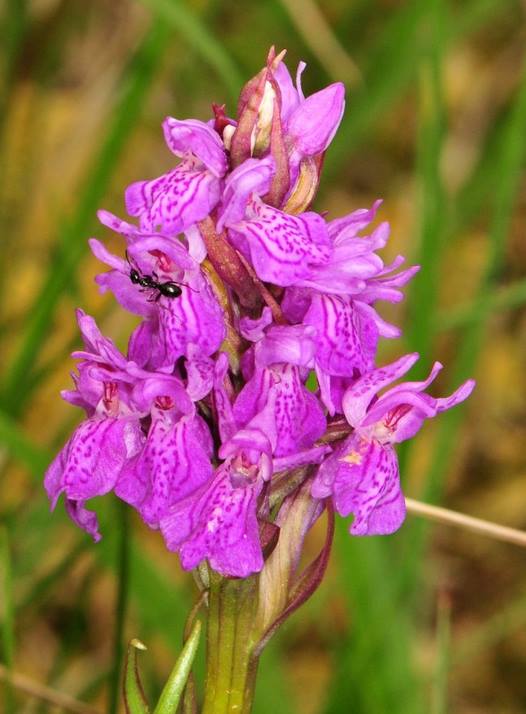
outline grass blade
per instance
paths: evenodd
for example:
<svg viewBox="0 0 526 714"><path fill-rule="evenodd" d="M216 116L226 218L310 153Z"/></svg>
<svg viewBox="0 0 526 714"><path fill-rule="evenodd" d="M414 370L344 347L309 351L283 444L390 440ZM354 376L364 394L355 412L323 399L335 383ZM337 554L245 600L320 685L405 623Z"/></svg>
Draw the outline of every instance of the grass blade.
<svg viewBox="0 0 526 714"><path fill-rule="evenodd" d="M448 686L448 678L451 647L451 607L447 593L440 593L438 599L437 616L436 639L436 661L433 682L432 691L431 714L447 714L448 710L447 702Z"/></svg>
<svg viewBox="0 0 526 714"><path fill-rule="evenodd" d="M128 604L130 551L128 517L128 505L122 501L118 501L114 504L117 510L116 522L118 526L119 538L115 570L117 582L117 593L115 607L115 618L113 648L113 666L110 676L109 683L108 714L117 714L120 695L121 673L124 651L124 631Z"/></svg>
<svg viewBox="0 0 526 714"><path fill-rule="evenodd" d="M511 219L513 203L515 199L521 175L520 169L526 157L526 135L523 129L526 122L526 64L522 76L522 81L517 97L501 135L499 161L495 169L500 181L495 185L492 222L489 233L489 246L485 269L478 288L476 300L479 307L478 319L466 329L464 340L454 365L452 383L456 386L461 381L474 372L483 342L490 303L488 298L497 279L502 261L506 237ZM463 414L463 407L457 407L452 411L442 414L432 459L421 500L431 503L438 501L441 495L443 479L454 453L456 437ZM414 589L418 580L418 566L425 547L428 528L425 523L412 523L405 531L407 549L404 573L405 583Z"/></svg>
<svg viewBox="0 0 526 714"><path fill-rule="evenodd" d="M12 596L12 578L11 551L9 535L8 531L6 527L0 527L0 561L1 567L0 592L2 596L1 600L3 603L1 615L2 655L7 670L11 670L14 662L15 639L14 628L14 610ZM10 714L15 711L14 706L14 701L13 690L9 683L6 684L4 701L6 714Z"/></svg>
<svg viewBox="0 0 526 714"><path fill-rule="evenodd" d="M201 622L197 620L192 629L190 636L186 641L182 651L168 679L153 713L155 714L175 714L180 700L187 682L197 650L199 644L201 632Z"/></svg>
<svg viewBox="0 0 526 714"><path fill-rule="evenodd" d="M229 92L232 101L237 102L237 97L243 82L243 78L236 64L224 47L224 45L217 41L204 22L182 2L178 0L174 2L167 0L140 0L140 2L151 9L163 22L167 22L179 31L181 35L204 60L210 64L221 78Z"/></svg>
<svg viewBox="0 0 526 714"><path fill-rule="evenodd" d="M108 188L110 180L143 107L145 96L152 85L152 81L170 37L165 21L157 20L146 34L139 48L126 69L121 83L122 89L121 98L115 109L105 140L87 176L74 214L60 231L58 253L46 279L33 304L22 344L8 372L4 389L5 404L11 413L19 413L23 404L24 387L40 345L46 336L57 304L75 272L80 260L87 250L86 234L95 217L95 212Z"/></svg>

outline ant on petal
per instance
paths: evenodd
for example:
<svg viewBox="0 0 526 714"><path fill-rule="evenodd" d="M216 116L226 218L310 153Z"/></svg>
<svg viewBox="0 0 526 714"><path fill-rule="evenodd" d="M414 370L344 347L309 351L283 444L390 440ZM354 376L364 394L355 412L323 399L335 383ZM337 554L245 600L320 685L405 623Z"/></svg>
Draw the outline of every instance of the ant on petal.
<svg viewBox="0 0 526 714"><path fill-rule="evenodd" d="M180 285L173 281L159 281L157 274L152 270L152 275L142 274L138 268L131 261L127 251L126 252L126 257L131 269L129 275L131 282L140 286L144 290L148 289L157 291L157 294L148 298L148 302L158 302L161 297L165 297L171 299L179 297L182 293Z"/></svg>

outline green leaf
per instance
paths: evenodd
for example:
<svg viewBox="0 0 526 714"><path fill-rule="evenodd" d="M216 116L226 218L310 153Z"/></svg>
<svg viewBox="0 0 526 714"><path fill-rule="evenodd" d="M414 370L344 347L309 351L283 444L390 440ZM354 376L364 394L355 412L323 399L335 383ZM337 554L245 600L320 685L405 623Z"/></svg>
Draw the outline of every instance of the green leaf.
<svg viewBox="0 0 526 714"><path fill-rule="evenodd" d="M132 639L129 644L125 668L124 687L124 697L126 710L127 714L149 714L150 710L146 701L142 686L140 679L137 663L137 654L138 650L145 651L147 648L139 639Z"/></svg>
<svg viewBox="0 0 526 714"><path fill-rule="evenodd" d="M180 700L185 688L198 647L201 633L201 623L198 619L194 624L190 636L186 642L178 659L162 692L153 714L175 714Z"/></svg>

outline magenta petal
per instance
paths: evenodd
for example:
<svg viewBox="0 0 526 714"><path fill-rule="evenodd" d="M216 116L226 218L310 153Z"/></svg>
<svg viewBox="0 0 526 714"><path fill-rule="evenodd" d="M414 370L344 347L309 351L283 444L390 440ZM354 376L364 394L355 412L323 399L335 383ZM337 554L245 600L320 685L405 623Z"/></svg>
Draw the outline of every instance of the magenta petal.
<svg viewBox="0 0 526 714"><path fill-rule="evenodd" d="M227 227L244 219L249 198L254 193L259 196L266 194L269 190L271 180L275 172L275 165L273 157L269 156L263 159L250 158L245 161L232 172L226 180L223 195L222 206L217 226L218 232Z"/></svg>
<svg viewBox="0 0 526 714"><path fill-rule="evenodd" d="M194 345L204 356L209 356L218 350L226 334L222 311L208 284L204 283L199 291L183 287L181 296L175 300L163 299L159 315L159 329L160 339L158 361L154 366L159 367L173 364L178 357L187 354L189 344Z"/></svg>
<svg viewBox="0 0 526 714"><path fill-rule="evenodd" d="M346 418L350 425L354 427L358 426L364 418L370 403L379 390L404 375L418 359L418 353L413 353L404 356L392 363L374 370L357 380L346 392L342 400L342 404Z"/></svg>
<svg viewBox="0 0 526 714"><path fill-rule="evenodd" d="M255 360L258 367L263 367L278 363L287 363L297 366L311 368L314 364L314 358L316 351L316 330L310 325L296 325L286 326L280 325L271 327L267 330L265 336L255 347Z"/></svg>
<svg viewBox="0 0 526 714"><path fill-rule="evenodd" d="M166 514L171 506L194 492L211 478L213 469L210 461L211 453L211 440L207 428L198 417L184 417L174 422L171 413L155 409L152 424L145 446L137 458L124 469L115 490L118 496L136 507L147 524L155 527Z"/></svg>
<svg viewBox="0 0 526 714"><path fill-rule="evenodd" d="M280 91L281 103L281 117L283 123L291 113L300 104L300 97L298 92L294 85L289 71L284 62L280 62L277 68L273 70L273 76L277 83Z"/></svg>
<svg viewBox="0 0 526 714"><path fill-rule="evenodd" d="M160 230L165 233L176 234L209 215L220 199L220 181L211 173L205 170L191 170L182 164L175 169L151 181L140 181L130 185L127 189L125 195L126 208L129 215L140 217L141 229L153 231Z"/></svg>
<svg viewBox="0 0 526 714"><path fill-rule="evenodd" d="M240 233L247 241L254 268L261 279L284 287L295 284L299 280L308 276L312 266L328 262L332 248L332 244L328 236L324 220L317 213L309 212L296 216L288 215L257 200L253 200L250 205L249 219L236 225L235 232Z"/></svg>
<svg viewBox="0 0 526 714"><path fill-rule="evenodd" d="M192 401L196 402L206 397L212 389L214 381L214 371L215 365L211 358L201 354L199 350L193 345L188 345L188 351L189 358L185 364L187 376L187 392Z"/></svg>
<svg viewBox="0 0 526 714"><path fill-rule="evenodd" d="M330 237L338 241L342 241L355 236L366 227L374 220L378 209L381 205L383 201L379 199L375 201L370 209L359 209L342 217L329 221L328 225L328 229Z"/></svg>
<svg viewBox="0 0 526 714"><path fill-rule="evenodd" d="M224 444L233 437L238 427L234 418L231 399L233 398L234 392L228 376L228 356L223 352L219 354L216 362L214 380L214 404L221 441Z"/></svg>
<svg viewBox="0 0 526 714"><path fill-rule="evenodd" d="M287 456L301 450L309 448L326 430L326 420L321 407L315 396L306 389L301 380L297 367L283 364L270 369L258 370L254 376L239 393L234 406L234 417L239 424L244 426L254 419L257 414L261 414L268 405L272 404L271 415L273 425L263 429L272 441L271 432L276 433L276 445L274 451L276 457Z"/></svg>
<svg viewBox="0 0 526 714"><path fill-rule="evenodd" d="M263 563L256 512L256 501L262 485L260 481L253 483L238 483L230 461L217 470L212 483L196 495L172 507L170 514L161 521L161 529L168 548L179 552L183 568L190 571L207 557L212 568L223 575L243 578L261 570Z"/></svg>
<svg viewBox="0 0 526 714"><path fill-rule="evenodd" d="M264 307L260 318L254 319L247 317L241 318L239 326L241 335L246 339L255 342L261 340L265 334L265 330L273 321L272 310L268 307Z"/></svg>
<svg viewBox="0 0 526 714"><path fill-rule="evenodd" d="M118 233L122 234L128 238L134 237L139 231L138 227L119 218L109 211L103 210L99 210L97 213L97 217L102 224Z"/></svg>
<svg viewBox="0 0 526 714"><path fill-rule="evenodd" d="M397 458L394 450L390 445L382 446L377 442L364 439L354 433L336 453L328 458L319 468L312 490L312 495L317 498L326 497L332 493L336 510L343 516L353 514L355 518L349 532L354 535L383 535L392 533L399 528L405 517L405 501L400 489Z"/></svg>
<svg viewBox="0 0 526 714"><path fill-rule="evenodd" d="M474 380L469 380L459 387L450 397L437 399L419 391L424 388L431 379L429 379L422 383L403 383L385 393L373 406L362 423L364 426L380 421L391 431L390 442L395 443L403 441L415 435L426 418L432 418L442 411L452 408L466 399L471 393L475 385ZM438 371L434 368L431 376ZM412 384L417 386L411 388Z"/></svg>
<svg viewBox="0 0 526 714"><path fill-rule="evenodd" d="M130 267L125 259L114 255L107 250L103 243L94 238L87 240L90 248L95 257L102 262L108 265L112 268L122 273L127 273L129 276Z"/></svg>
<svg viewBox="0 0 526 714"><path fill-rule="evenodd" d="M144 320L137 326L130 336L128 344L128 359L134 362L141 368L145 368L151 358L153 353L155 336L154 322L150 320Z"/></svg>
<svg viewBox="0 0 526 714"><path fill-rule="evenodd" d="M47 470L44 483L47 492L53 506L61 492L65 492L67 499L82 502L96 496L108 493L114 486L125 463L138 452L144 439L138 420L107 418L98 419L92 418L81 423L77 428L68 442Z"/></svg>
<svg viewBox="0 0 526 714"><path fill-rule="evenodd" d="M105 293L108 289L112 292L118 301L125 309L134 314L144 317L152 316L155 312L155 308L152 302L148 301L146 293L141 291L138 286L131 283L129 276L114 270L96 276L95 281L100 287L100 292Z"/></svg>
<svg viewBox="0 0 526 714"><path fill-rule="evenodd" d="M312 156L325 150L334 136L342 117L345 104L345 93L344 84L337 82L310 96L297 107L290 116L287 123L287 133L293 140L296 150L303 155Z"/></svg>
<svg viewBox="0 0 526 714"><path fill-rule="evenodd" d="M163 123L163 129L166 142L168 146L175 155L183 157L190 153L197 157L216 177L221 177L227 172L227 161L224 146L217 132L205 123L196 119L180 120L167 116Z"/></svg>
<svg viewBox="0 0 526 714"><path fill-rule="evenodd" d="M373 368L378 339L378 331L374 322L357 309L353 301L342 297L316 294L313 298L309 309L303 320L304 324L310 325L317 329L316 350L316 361L320 369L332 376L346 376L351 377L357 373L364 374Z"/></svg>
<svg viewBox="0 0 526 714"><path fill-rule="evenodd" d="M84 502L66 499L65 503L66 511L73 522L92 537L95 542L98 542L102 537L99 531L99 526L97 516L94 512L84 508L83 503Z"/></svg>

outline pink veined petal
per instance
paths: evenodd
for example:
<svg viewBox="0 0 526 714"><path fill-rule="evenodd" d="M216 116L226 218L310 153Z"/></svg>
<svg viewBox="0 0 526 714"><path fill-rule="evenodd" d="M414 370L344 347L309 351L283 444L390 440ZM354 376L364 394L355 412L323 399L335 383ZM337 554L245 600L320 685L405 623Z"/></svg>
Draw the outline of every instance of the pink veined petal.
<svg viewBox="0 0 526 714"><path fill-rule="evenodd" d="M326 431L326 420L318 400L315 395L308 391L301 381L297 367L287 365L280 368L280 384L274 388L277 392L275 407L275 416L277 432L277 443L274 452L275 457L289 456L311 447L314 443Z"/></svg>
<svg viewBox="0 0 526 714"><path fill-rule="evenodd" d="M311 290L292 286L286 289L281 304L282 312L286 319L293 323L298 323L302 321L310 305L313 294Z"/></svg>
<svg viewBox="0 0 526 714"><path fill-rule="evenodd" d="M326 456L331 452L331 447L327 445L314 447L285 456L274 458L272 462L274 474L275 473L311 464L320 464Z"/></svg>
<svg viewBox="0 0 526 714"><path fill-rule="evenodd" d="M441 412L447 410L460 403L469 397L476 385L476 381L472 379L468 379L451 395L448 397L436 399L436 406L437 412Z"/></svg>
<svg viewBox="0 0 526 714"><path fill-rule="evenodd" d="M120 305L130 312L145 318L155 315L156 309L153 303L148 301L148 294L137 285L132 284L129 275L113 270L108 272L99 274L95 278L95 282L99 285L101 294L109 290L113 293Z"/></svg>
<svg viewBox="0 0 526 714"><path fill-rule="evenodd" d="M129 339L127 352L129 361L134 361L139 367L146 368L153 354L154 344L156 332L155 323L151 320L143 320L135 329L131 334Z"/></svg>
<svg viewBox="0 0 526 714"><path fill-rule="evenodd" d="M265 329L273 323L272 310L268 307L264 307L260 318L254 319L247 317L241 318L239 327L242 336L249 341L256 342L262 339L265 334Z"/></svg>
<svg viewBox="0 0 526 714"><path fill-rule="evenodd" d="M167 145L174 154L182 158L190 152L196 157L217 177L221 177L227 172L227 161L224 146L218 134L204 122L195 119L183 120L167 117L163 123L163 131Z"/></svg>
<svg viewBox="0 0 526 714"><path fill-rule="evenodd" d="M93 353L93 357L99 357L113 367L120 369L126 369L127 362L125 358L110 339L103 336L93 317L89 316L78 308L76 312L78 325L81 332L86 349L89 353ZM73 355L82 355L85 353L81 352L74 352Z"/></svg>
<svg viewBox="0 0 526 714"><path fill-rule="evenodd" d="M301 367L313 367L316 350L316 329L309 325L293 325L287 326L279 325L270 327L263 338L255 347L255 362L261 368L282 362Z"/></svg>
<svg viewBox="0 0 526 714"><path fill-rule="evenodd" d="M145 522L152 527L156 527L161 519L167 514L171 506L196 491L211 478L213 471L210 459L211 455L211 439L203 440L203 425L196 425L198 417L183 417L174 423L170 414L163 414L162 410L155 410L152 423L146 443L141 453L130 467L124 470L115 489L116 494L137 508Z"/></svg>
<svg viewBox="0 0 526 714"><path fill-rule="evenodd" d="M238 428L233 412L231 400L234 392L228 376L228 358L225 352L219 354L216 362L214 380L214 403L221 442L225 443L233 437Z"/></svg>
<svg viewBox="0 0 526 714"><path fill-rule="evenodd" d="M415 435L422 425L424 419L436 416L439 412L449 409L463 401L470 395L474 387L474 380L469 380L460 386L450 397L438 399L421 392L432 382L442 365L436 362L429 377L423 382L403 383L383 394L370 410L362 423L363 427L382 421L383 426L390 431L389 441L396 443L403 441Z"/></svg>
<svg viewBox="0 0 526 714"><path fill-rule="evenodd" d="M313 265L322 264L329 260L332 248L323 219L317 214L309 212L296 216L288 215L257 200L253 200L250 205L250 219L235 225L235 231L243 235L248 244L254 268L260 279L285 287L307 276Z"/></svg>
<svg viewBox="0 0 526 714"><path fill-rule="evenodd" d="M362 296L359 296L353 301L356 311L360 313L363 319L367 320L375 324L379 335L388 339L394 339L400 337L402 331L398 327L385 321L372 306L359 299Z"/></svg>
<svg viewBox="0 0 526 714"><path fill-rule="evenodd" d="M112 213L102 209L97 212L97 216L101 224L129 238L133 237L140 232L138 227L119 218Z"/></svg>
<svg viewBox="0 0 526 714"><path fill-rule="evenodd" d="M256 512L256 500L262 486L260 481L233 486L230 463L219 468L211 484L201 491L199 497L191 497L173 507L169 515L161 521L161 529L168 548L179 552L183 569L191 570L207 557L212 568L224 575L235 577L245 577L262 569L263 563Z"/></svg>
<svg viewBox="0 0 526 714"><path fill-rule="evenodd" d="M378 209L384 201L378 198L370 209L359 209L340 218L334 219L328 222L328 228L329 236L336 241L344 240L357 235L362 230L374 220Z"/></svg>
<svg viewBox="0 0 526 714"><path fill-rule="evenodd" d="M272 399L273 407L269 414L274 425L262 429L271 436L271 430L276 432L276 444L273 452L276 457L287 456L308 448L323 434L326 428L326 420L318 400L303 384L300 378L298 368L291 365L284 364L257 371L254 376L239 393L234 406L234 416L239 424L245 425L265 410Z"/></svg>
<svg viewBox="0 0 526 714"><path fill-rule="evenodd" d="M164 299L160 300L159 321L160 345L163 349L159 354L160 363L154 366L158 367L173 364L179 357L186 354L190 343L201 350L204 355L210 356L219 348L226 334L222 311L208 284L204 283L199 291L183 287L181 296L176 299Z"/></svg>
<svg viewBox="0 0 526 714"><path fill-rule="evenodd" d="M183 231L191 225L208 216L220 199L220 180L207 170L193 170L182 164L175 169L151 181L141 181L131 184L125 192L126 209L129 215L140 217L141 230L160 231L173 235Z"/></svg>
<svg viewBox="0 0 526 714"><path fill-rule="evenodd" d="M264 409L268 399L268 394L274 383L276 378L273 372L268 369L261 369L256 371L254 375L243 387L237 396L233 408L233 416L236 423L241 427L245 427L256 414Z"/></svg>
<svg viewBox="0 0 526 714"><path fill-rule="evenodd" d="M119 272L129 274L130 268L126 260L112 254L106 248L100 241L94 238L90 238L88 243L92 252L97 259L103 262Z"/></svg>
<svg viewBox="0 0 526 714"><path fill-rule="evenodd" d="M135 242L129 246L128 251L130 258L140 265L141 261L144 261L145 254L150 260L149 273L156 265L156 261L151 254L154 251L160 251L172 261L176 267L182 270L187 270L194 271L198 270L198 264L190 256L187 250L182 243L177 240L155 234L151 235L147 234L142 234ZM128 275L130 271L130 266L128 266Z"/></svg>
<svg viewBox="0 0 526 714"><path fill-rule="evenodd" d="M143 437L138 420L111 418L107 417L102 419L92 418L81 423L63 449L49 467L45 477L44 484L54 507L61 492L65 492L66 497L74 501L84 501L96 496L105 494L112 490L125 463L137 453L142 445Z"/></svg>
<svg viewBox="0 0 526 714"><path fill-rule="evenodd" d="M177 408L181 414L192 415L195 413L195 408L181 380L173 374L169 374L144 372L137 367L135 375L137 378L133 390L133 403L136 410L145 414L149 413L154 403L158 398L169 397Z"/></svg>
<svg viewBox="0 0 526 714"><path fill-rule="evenodd" d="M65 503L66 511L73 522L92 537L95 542L99 542L102 537L99 531L99 527L97 515L92 511L85 508L83 502L65 498Z"/></svg>
<svg viewBox="0 0 526 714"><path fill-rule="evenodd" d="M254 194L260 196L265 194L269 191L271 180L275 172L275 163L273 157L269 156L262 159L251 158L246 160L231 173L226 180L224 188L219 220L217 222L217 230L221 231L226 227L238 223L244 219L249 198Z"/></svg>
<svg viewBox="0 0 526 714"><path fill-rule="evenodd" d="M435 379L443 367L442 363L435 361L427 378L422 381L405 381L393 387L383 394L380 401L389 396L402 392L410 391L421 392L425 390Z"/></svg>
<svg viewBox="0 0 526 714"><path fill-rule="evenodd" d="M401 391L394 395L383 395L381 399L373 405L361 423L360 429L381 422L382 432L380 439L382 443L402 441L413 436L421 427L425 419L434 417L436 413L432 398L427 395L407 390L409 391Z"/></svg>
<svg viewBox="0 0 526 714"><path fill-rule="evenodd" d="M212 389L214 381L214 361L209 357L200 353L200 351L194 344L189 344L187 350L188 356L185 365L187 376L187 392L192 401L199 401L207 396Z"/></svg>
<svg viewBox="0 0 526 714"><path fill-rule="evenodd" d="M394 449L389 445L383 446L376 442L363 439L358 434L353 434L336 453L328 458L320 467L312 488L312 495L318 498L332 493L336 510L343 516L354 514L354 521L349 531L354 535L383 535L392 533L399 528L405 517L405 502L400 489L397 458Z"/></svg>
<svg viewBox="0 0 526 714"><path fill-rule="evenodd" d="M346 392L342 401L343 408L347 421L351 426L356 427L360 425L373 398L379 390L403 376L413 365L418 359L418 353L411 353L386 366L375 369L357 380Z"/></svg>
<svg viewBox="0 0 526 714"><path fill-rule="evenodd" d="M316 294L312 300L311 305L304 318L304 324L310 325L317 330L316 349L316 361L320 369L334 376L353 376L356 372L363 373L370 371L374 363L378 338L378 331L374 322L365 315L365 319L352 301L341 297Z"/></svg>

